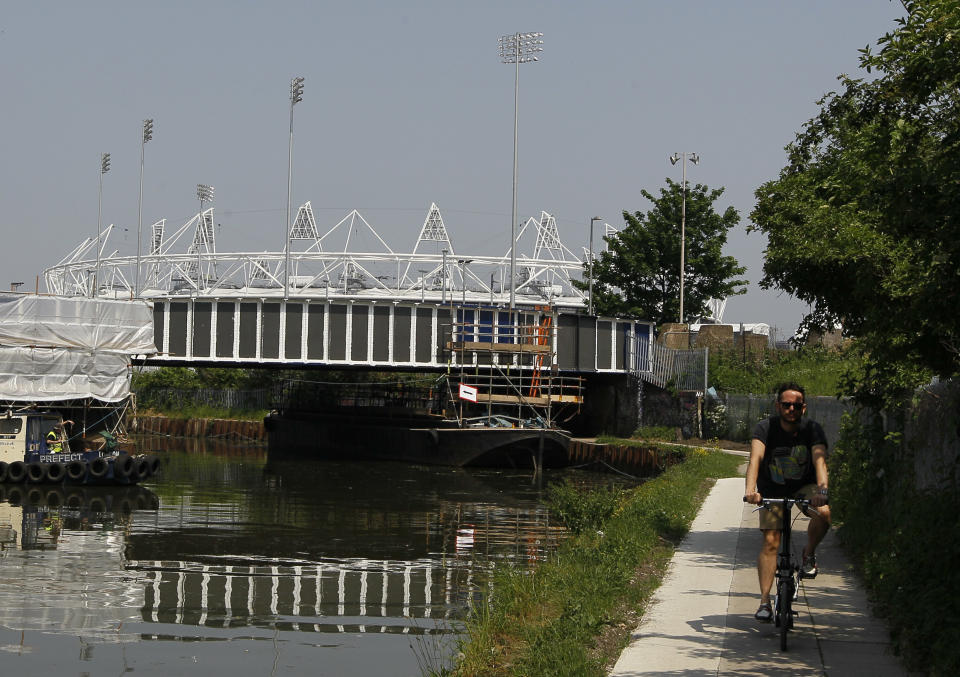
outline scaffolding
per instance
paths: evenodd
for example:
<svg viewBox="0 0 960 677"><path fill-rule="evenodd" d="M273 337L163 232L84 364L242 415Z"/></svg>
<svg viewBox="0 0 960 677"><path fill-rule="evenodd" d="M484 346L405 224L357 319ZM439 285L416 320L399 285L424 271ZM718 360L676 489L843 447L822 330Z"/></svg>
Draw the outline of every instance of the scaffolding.
<svg viewBox="0 0 960 677"><path fill-rule="evenodd" d="M538 314L519 313L514 316L515 323L493 325L466 319L469 309L459 307L456 321L445 328L444 348L448 356L448 372L446 376L447 417L456 417L461 427L521 427L552 428L579 412L583 399L583 378L560 375L557 366L555 313L547 307L536 307Z"/></svg>

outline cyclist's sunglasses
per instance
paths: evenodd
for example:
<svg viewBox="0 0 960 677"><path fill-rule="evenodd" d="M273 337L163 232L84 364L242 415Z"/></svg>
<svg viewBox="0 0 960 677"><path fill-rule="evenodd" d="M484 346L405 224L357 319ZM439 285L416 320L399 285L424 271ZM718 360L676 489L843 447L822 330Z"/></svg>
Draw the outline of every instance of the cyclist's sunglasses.
<svg viewBox="0 0 960 677"><path fill-rule="evenodd" d="M792 409L802 409L806 404L802 402L778 402L782 408L787 410Z"/></svg>

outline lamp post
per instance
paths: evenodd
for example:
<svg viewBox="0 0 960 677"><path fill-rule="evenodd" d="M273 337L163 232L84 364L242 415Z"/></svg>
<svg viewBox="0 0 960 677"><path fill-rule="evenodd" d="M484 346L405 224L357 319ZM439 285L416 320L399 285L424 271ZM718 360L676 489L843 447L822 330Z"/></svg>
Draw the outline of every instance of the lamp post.
<svg viewBox="0 0 960 677"><path fill-rule="evenodd" d="M593 316L593 284L594 280L593 267L593 226L594 222L602 220L601 217L592 217L590 220L589 243L589 278L588 311L588 315Z"/></svg>
<svg viewBox="0 0 960 677"><path fill-rule="evenodd" d="M142 207L143 178L144 162L144 154L145 144L152 139L153 125L153 119L145 119L143 122L141 142L139 191L138 206L137 256L135 290L135 296L139 297L140 289L141 255Z"/></svg>
<svg viewBox="0 0 960 677"><path fill-rule="evenodd" d="M420 278L419 278L421 289L421 303L425 302L425 292L426 280L425 276L428 270L424 269L418 269L420 273Z"/></svg>
<svg viewBox="0 0 960 677"><path fill-rule="evenodd" d="M285 252L284 275L284 299L288 298L289 292L290 235L291 225L290 221L291 203L292 169L293 131L294 109L295 104L302 101L304 77L296 77L291 80L290 91L290 113L288 163L287 202L285 229Z"/></svg>
<svg viewBox="0 0 960 677"><path fill-rule="evenodd" d="M502 63L515 64L514 139L511 226L510 267L510 300L509 307L512 315L515 305L515 287L517 204L518 142L518 94L519 64L538 60L536 54L543 51L542 33L519 33L503 36L499 39L500 58Z"/></svg>
<svg viewBox="0 0 960 677"><path fill-rule="evenodd" d="M110 170L110 153L102 153L100 163L98 198L98 215L97 238L96 266L91 293L91 298L96 296L99 283L101 244L101 227L102 205L102 193L103 175Z"/></svg>
<svg viewBox="0 0 960 677"><path fill-rule="evenodd" d="M678 161L682 162L682 198L681 231L680 280L680 294L679 323L683 325L684 319L684 293L685 271L685 207L686 185L686 162L688 158L695 165L699 164L700 157L697 153L689 152L675 153L670 157L671 164L675 165Z"/></svg>
<svg viewBox="0 0 960 677"><path fill-rule="evenodd" d="M469 265L474 259L458 259L458 264L460 267L462 287L462 306L465 306L466 284L466 279L465 274L467 265Z"/></svg>
<svg viewBox="0 0 960 677"><path fill-rule="evenodd" d="M200 203L200 209L198 227L198 235L196 244L197 248L198 265L197 278L197 293L200 294L200 285L202 277L201 256L202 249L201 246L206 239L206 234L205 221L203 213L203 208L204 202L212 202L214 197L214 187L204 184L197 184L197 196Z"/></svg>
<svg viewBox="0 0 960 677"><path fill-rule="evenodd" d="M446 258L448 253L448 249L442 249L442 266L441 277L442 297L441 301L442 305L446 303L447 272L446 265Z"/></svg>

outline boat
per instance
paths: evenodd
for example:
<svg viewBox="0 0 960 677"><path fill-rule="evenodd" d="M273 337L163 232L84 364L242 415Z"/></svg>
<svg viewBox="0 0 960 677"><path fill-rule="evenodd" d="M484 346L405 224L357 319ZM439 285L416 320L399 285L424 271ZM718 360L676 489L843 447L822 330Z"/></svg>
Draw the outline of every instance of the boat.
<svg viewBox="0 0 960 677"><path fill-rule="evenodd" d="M154 455L136 453L125 436L124 419L134 402L130 390L131 355L154 354L151 306L143 301L10 293L0 293L0 483L133 485L160 471L160 459Z"/></svg>
<svg viewBox="0 0 960 677"><path fill-rule="evenodd" d="M31 409L15 411L10 407L4 415L0 415L0 484L93 484L126 485L136 484L158 473L161 467L160 458L154 454L136 454L112 433L105 429L95 435L69 434L67 430L75 424L57 411Z"/></svg>

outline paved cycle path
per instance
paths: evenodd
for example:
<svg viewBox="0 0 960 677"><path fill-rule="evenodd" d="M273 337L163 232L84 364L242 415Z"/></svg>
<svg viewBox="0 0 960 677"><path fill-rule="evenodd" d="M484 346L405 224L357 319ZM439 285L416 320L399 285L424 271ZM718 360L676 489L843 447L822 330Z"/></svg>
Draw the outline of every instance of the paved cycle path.
<svg viewBox="0 0 960 677"><path fill-rule="evenodd" d="M689 533L675 553L663 583L611 674L618 677L645 675L841 675L868 674L872 677L908 675L891 651L888 632L883 623L872 616L865 596L831 530L818 549L819 576L803 582L795 609L799 610L786 652L780 652L778 630L773 623L760 623L752 617L759 603L756 560L761 541L754 507L742 504L743 477L719 480L708 496ZM795 539L806 542L806 517L795 521Z"/></svg>

